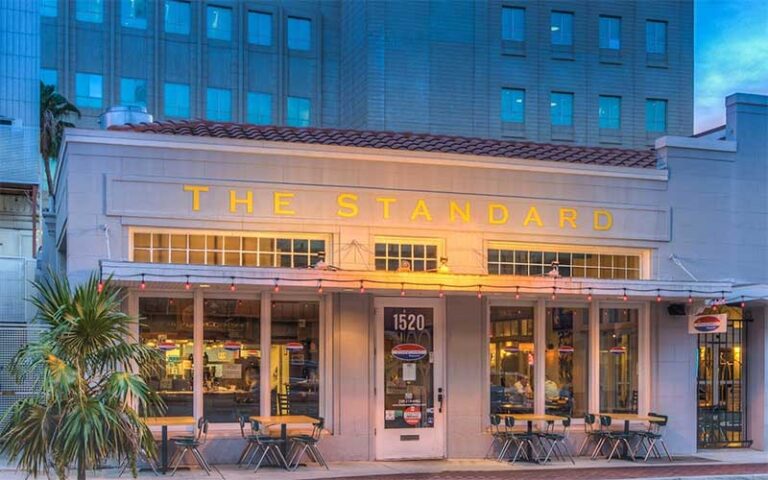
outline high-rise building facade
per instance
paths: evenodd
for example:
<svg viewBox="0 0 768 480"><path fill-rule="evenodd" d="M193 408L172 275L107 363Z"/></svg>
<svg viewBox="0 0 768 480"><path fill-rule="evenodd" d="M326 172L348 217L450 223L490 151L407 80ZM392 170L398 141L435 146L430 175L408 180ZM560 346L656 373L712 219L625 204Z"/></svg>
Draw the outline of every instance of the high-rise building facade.
<svg viewBox="0 0 768 480"><path fill-rule="evenodd" d="M410 2L318 1L42 0L42 80L55 84L84 111L86 126L108 107L119 104L144 106L158 119L201 118L213 121L421 132L544 142L648 148L661 134L691 135L693 122L693 5L691 0L642 2L577 1L416 1Z"/></svg>

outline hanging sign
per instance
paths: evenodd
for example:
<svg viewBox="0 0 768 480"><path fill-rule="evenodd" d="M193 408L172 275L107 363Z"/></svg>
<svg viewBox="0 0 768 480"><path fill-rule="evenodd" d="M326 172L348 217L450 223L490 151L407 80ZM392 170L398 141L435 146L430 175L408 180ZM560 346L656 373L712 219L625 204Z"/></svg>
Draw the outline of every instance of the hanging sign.
<svg viewBox="0 0 768 480"><path fill-rule="evenodd" d="M563 345L558 348L558 352L562 354L569 354L574 352L574 347L569 345Z"/></svg>
<svg viewBox="0 0 768 480"><path fill-rule="evenodd" d="M507 353L516 353L520 352L520 348L517 346L506 346L502 349Z"/></svg>
<svg viewBox="0 0 768 480"><path fill-rule="evenodd" d="M609 349L610 353L617 355L621 355L626 353L626 351L625 347L621 346L616 346Z"/></svg>
<svg viewBox="0 0 768 480"><path fill-rule="evenodd" d="M423 358L427 355L427 349L420 345L411 343L402 344L394 346L391 352L392 356L401 361L410 361L410 362L419 360Z"/></svg>
<svg viewBox="0 0 768 480"><path fill-rule="evenodd" d="M241 349L241 345L239 342L231 341L227 341L223 343L223 348L228 351L237 351Z"/></svg>
<svg viewBox="0 0 768 480"><path fill-rule="evenodd" d="M727 330L727 314L704 314L702 315L692 315L688 316L689 334L695 334L720 333L725 333Z"/></svg>
<svg viewBox="0 0 768 480"><path fill-rule="evenodd" d="M176 349L177 347L175 343L171 341L163 341L158 344L158 349L162 350L163 351L168 351Z"/></svg>
<svg viewBox="0 0 768 480"><path fill-rule="evenodd" d="M289 351L291 352L295 352L302 351L304 347L302 343L298 342L289 342L285 344L285 348Z"/></svg>

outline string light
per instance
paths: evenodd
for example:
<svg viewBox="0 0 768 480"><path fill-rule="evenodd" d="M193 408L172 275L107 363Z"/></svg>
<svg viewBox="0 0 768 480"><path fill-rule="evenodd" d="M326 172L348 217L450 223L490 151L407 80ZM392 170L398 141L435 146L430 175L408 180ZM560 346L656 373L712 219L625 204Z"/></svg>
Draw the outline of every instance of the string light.
<svg viewBox="0 0 768 480"><path fill-rule="evenodd" d="M97 286L97 291L100 295L103 292L104 286L103 282L100 279Z"/></svg>
<svg viewBox="0 0 768 480"><path fill-rule="evenodd" d="M362 295L363 294L365 293L365 289L364 282L362 280L360 282L359 291Z"/></svg>
<svg viewBox="0 0 768 480"><path fill-rule="evenodd" d="M319 280L318 281L318 286L317 290L318 294L323 294L322 278Z"/></svg>
<svg viewBox="0 0 768 480"><path fill-rule="evenodd" d="M482 293L482 286L480 285L478 285L477 296L478 299L482 299L483 294Z"/></svg>
<svg viewBox="0 0 768 480"><path fill-rule="evenodd" d="M146 289L145 275L143 272L141 275L141 280L140 287L142 290Z"/></svg>
<svg viewBox="0 0 768 480"><path fill-rule="evenodd" d="M190 290L191 286L190 281L190 277L188 274L186 277L185 289L188 290Z"/></svg>
<svg viewBox="0 0 768 480"><path fill-rule="evenodd" d="M693 303L692 293L689 289L688 303L691 304Z"/></svg>
<svg viewBox="0 0 768 480"><path fill-rule="evenodd" d="M439 298L443 298L444 296L443 286L441 285L440 285L438 294Z"/></svg>
<svg viewBox="0 0 768 480"><path fill-rule="evenodd" d="M628 299L626 288L624 288L623 291L623 296L622 298L625 303Z"/></svg>
<svg viewBox="0 0 768 480"><path fill-rule="evenodd" d="M230 290L230 291L235 292L236 290L235 281L235 277L231 277Z"/></svg>
<svg viewBox="0 0 768 480"><path fill-rule="evenodd" d="M591 302L593 298L592 294L592 290L590 287L588 293L587 297L587 301Z"/></svg>
<svg viewBox="0 0 768 480"><path fill-rule="evenodd" d="M518 286L516 286L515 298L517 301L520 297L520 295L519 291L520 287Z"/></svg>
<svg viewBox="0 0 768 480"><path fill-rule="evenodd" d="M742 294L741 299L740 306L742 309L746 306L744 297Z"/></svg>
<svg viewBox="0 0 768 480"><path fill-rule="evenodd" d="M274 285L273 292L275 293L279 293L280 289L279 283L279 279L275 277L274 281Z"/></svg>
<svg viewBox="0 0 768 480"><path fill-rule="evenodd" d="M552 290L551 300L556 300L556 291L557 287L553 287Z"/></svg>
<svg viewBox="0 0 768 480"><path fill-rule="evenodd" d="M401 290L400 294L401 296L405 296L406 294L405 290L404 283L401 283Z"/></svg>

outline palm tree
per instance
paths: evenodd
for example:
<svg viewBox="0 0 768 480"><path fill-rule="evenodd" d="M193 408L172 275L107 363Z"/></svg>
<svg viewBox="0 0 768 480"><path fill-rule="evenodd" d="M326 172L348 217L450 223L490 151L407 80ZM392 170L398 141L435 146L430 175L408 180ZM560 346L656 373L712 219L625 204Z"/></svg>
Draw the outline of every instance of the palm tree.
<svg viewBox="0 0 768 480"><path fill-rule="evenodd" d="M43 159L49 195L54 198L54 183L51 165L58 154L64 129L74 127L73 123L66 121L73 115L80 119L81 114L77 107L62 95L56 92L54 86L41 83L40 100L40 153Z"/></svg>
<svg viewBox="0 0 768 480"><path fill-rule="evenodd" d="M108 281L101 285L96 275L73 289L66 278L50 273L48 279L34 283L38 295L30 299L37 309L37 321L47 328L39 339L22 347L9 365L18 382L32 382L35 395L17 402L4 414L0 428L0 455L4 454L22 470L35 477L40 473L57 475L59 479L65 479L70 466L76 466L78 480L86 479L86 470L95 469L109 459L128 462L135 477L137 456L143 451L150 457L156 457L156 447L151 433L138 412L159 412L165 407L157 393L150 389L143 379L146 374L157 371L162 361L158 351L134 341L130 326L137 320L120 311L122 299L121 291Z"/></svg>

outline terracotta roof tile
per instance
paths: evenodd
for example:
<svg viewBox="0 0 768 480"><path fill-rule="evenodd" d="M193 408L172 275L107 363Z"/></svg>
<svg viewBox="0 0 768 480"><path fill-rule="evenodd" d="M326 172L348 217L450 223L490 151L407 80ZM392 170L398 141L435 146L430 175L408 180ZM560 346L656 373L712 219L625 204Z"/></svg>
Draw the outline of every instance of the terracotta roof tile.
<svg viewBox="0 0 768 480"><path fill-rule="evenodd" d="M109 130L149 133L284 142L386 149L463 154L507 158L520 158L569 163L642 168L656 168L655 152L651 149L643 150L565 145L439 135L376 131L366 131L323 128L307 128L272 126L259 126L246 124L220 123L205 121L159 121L159 122L113 126Z"/></svg>

